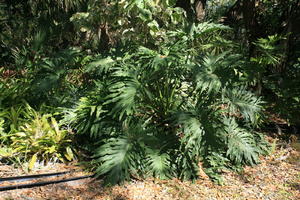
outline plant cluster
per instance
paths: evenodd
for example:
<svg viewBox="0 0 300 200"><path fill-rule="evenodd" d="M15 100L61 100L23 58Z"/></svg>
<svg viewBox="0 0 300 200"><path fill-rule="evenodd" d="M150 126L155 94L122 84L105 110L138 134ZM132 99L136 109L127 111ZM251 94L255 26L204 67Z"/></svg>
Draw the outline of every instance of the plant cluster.
<svg viewBox="0 0 300 200"><path fill-rule="evenodd" d="M294 124L298 123L294 116L298 114L300 89L299 84L299 31L295 25L299 17L299 1L289 0L289 5L280 0L257 1L253 0L158 0L81 0L45 1L0 1L0 151L1 161L13 161L28 162L30 170L36 161L69 161L75 158L74 153L83 152L88 156L88 162L99 176L104 176L107 183L118 183L133 177L144 177L197 179L200 166L214 180L221 181L220 175L224 169L236 170L245 165L258 164L260 155L267 154L269 145L259 131L264 118L264 110L275 110Z"/></svg>
<svg viewBox="0 0 300 200"><path fill-rule="evenodd" d="M42 114L36 111L27 104L23 104L16 108L13 107L9 110L1 110L0 114L1 118L0 125L0 138L1 142L0 149L0 158L4 161L6 160L13 163L18 164L21 162L29 161L28 165L28 169L31 170L37 161L49 162L50 161L54 162L57 160L64 162L65 161L71 161L75 158L73 153L74 149L72 146L72 135L65 129L60 128L53 115L49 114ZM8 127L3 126L5 121L8 126Z"/></svg>
<svg viewBox="0 0 300 200"><path fill-rule="evenodd" d="M133 176L154 176L160 178L177 177L183 179L195 179L198 175L200 161L210 176L220 181L218 174L222 169L247 164L252 165L259 162L259 155L268 153L268 145L260 134L254 131L254 127L258 124L262 108L262 100L246 89L237 72L243 70L241 65L241 56L232 51L224 51L220 53L215 48L201 52L201 46L205 45L195 37L205 33L211 36L220 31L227 29L216 24L199 24L190 34L182 32L176 33L170 33L169 42L165 42L156 49L151 49L141 46L136 50L124 52L123 56L98 57L85 68L89 71L97 74L102 78L97 81L97 87L88 96L81 98L77 107L69 111L65 121L71 121L70 125L79 133L95 138L99 147L95 150L94 157L99 166L96 170L98 175L106 175L107 183L118 183Z"/></svg>

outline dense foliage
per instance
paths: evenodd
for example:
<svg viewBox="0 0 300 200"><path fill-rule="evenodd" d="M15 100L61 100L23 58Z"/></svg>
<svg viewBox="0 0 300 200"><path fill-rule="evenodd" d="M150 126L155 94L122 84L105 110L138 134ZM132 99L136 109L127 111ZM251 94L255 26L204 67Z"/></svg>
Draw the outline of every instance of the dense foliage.
<svg viewBox="0 0 300 200"><path fill-rule="evenodd" d="M236 170L246 164L258 164L260 155L268 154L268 145L259 129L265 121L265 111L276 112L293 125L297 125L300 96L299 71L299 31L296 25L299 20L299 1L289 0L289 4L279 0L185 0L133 0L127 1L85 0L43 1L0 1L0 73L0 159L4 162L27 162L30 170L36 161L70 161L76 157L82 158L81 152L88 156L90 166L100 176L104 176L107 183L118 183L133 177L144 177L196 179L202 169L214 180L221 181L220 174L224 169Z"/></svg>

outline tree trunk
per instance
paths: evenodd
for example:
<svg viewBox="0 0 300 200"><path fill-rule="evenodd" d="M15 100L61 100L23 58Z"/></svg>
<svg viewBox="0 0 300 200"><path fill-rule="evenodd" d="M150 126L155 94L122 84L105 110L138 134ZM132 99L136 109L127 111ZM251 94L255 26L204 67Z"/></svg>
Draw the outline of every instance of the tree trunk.
<svg viewBox="0 0 300 200"><path fill-rule="evenodd" d="M205 9L207 0L195 0L195 1L192 5L189 0L177 0L176 5L176 7L180 7L184 9L186 11L188 19L191 21L201 21L204 19L205 15Z"/></svg>
<svg viewBox="0 0 300 200"><path fill-rule="evenodd" d="M286 38L282 43L282 48L283 60L280 66L278 67L277 72L283 75L286 71L287 66L291 58L290 52L293 51L290 49L294 46L293 45L297 43L297 39L299 39L300 31L300 26L299 28L300 20L299 14L300 15L299 9L300 5L300 1L298 0L299 1L295 1L295 3L289 6L284 17L286 20L284 23L284 29L283 34L284 36L285 34Z"/></svg>
<svg viewBox="0 0 300 200"><path fill-rule="evenodd" d="M245 26L247 37L248 44L249 48L249 55L250 57L253 56L254 52L254 47L253 42L256 41L257 37L257 31L258 29L256 21L256 9L255 11L256 0L243 0L242 3L241 9L242 11L243 21Z"/></svg>
<svg viewBox="0 0 300 200"><path fill-rule="evenodd" d="M195 7L196 17L198 21L202 21L204 19L205 15L206 0L197 0L199 1L195 1L195 5L194 5Z"/></svg>

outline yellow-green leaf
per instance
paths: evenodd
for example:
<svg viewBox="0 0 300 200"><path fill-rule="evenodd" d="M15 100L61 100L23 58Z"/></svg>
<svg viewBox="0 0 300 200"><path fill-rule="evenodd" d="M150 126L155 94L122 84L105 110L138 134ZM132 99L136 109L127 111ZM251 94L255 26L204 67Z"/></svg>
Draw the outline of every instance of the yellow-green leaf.
<svg viewBox="0 0 300 200"><path fill-rule="evenodd" d="M55 118L51 117L52 126L53 126L57 134L58 132L59 134L59 127L57 121L56 122Z"/></svg>
<svg viewBox="0 0 300 200"><path fill-rule="evenodd" d="M50 152L48 153L51 153L55 152L56 145L55 147L54 145L50 147L48 151Z"/></svg>
<svg viewBox="0 0 300 200"><path fill-rule="evenodd" d="M65 157L68 158L66 159L70 161L73 160L74 156L72 149L69 147L67 147L66 150Z"/></svg>
<svg viewBox="0 0 300 200"><path fill-rule="evenodd" d="M21 137L25 137L26 135L27 134L23 132L22 132L15 133L16 136Z"/></svg>
<svg viewBox="0 0 300 200"><path fill-rule="evenodd" d="M37 158L37 154L34 154L31 159L28 166L28 169L31 170L33 169L34 165L36 162Z"/></svg>
<svg viewBox="0 0 300 200"><path fill-rule="evenodd" d="M12 149L3 147L4 148L0 148L0 157L10 157L14 154L13 153Z"/></svg>

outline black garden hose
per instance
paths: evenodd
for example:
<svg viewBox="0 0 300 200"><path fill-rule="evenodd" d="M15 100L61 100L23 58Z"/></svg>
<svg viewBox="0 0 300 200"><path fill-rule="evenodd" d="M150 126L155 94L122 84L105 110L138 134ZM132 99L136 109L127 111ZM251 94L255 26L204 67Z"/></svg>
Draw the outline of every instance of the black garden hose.
<svg viewBox="0 0 300 200"><path fill-rule="evenodd" d="M61 183L71 181L83 179L88 178L94 177L94 175L87 175L83 176L75 177L64 179L50 181L36 182L37 183L22 184L7 186L2 186L0 187L0 191L4 191L17 189L30 188L34 187L43 186L51 184Z"/></svg>
<svg viewBox="0 0 300 200"><path fill-rule="evenodd" d="M0 182L5 181L26 181L32 179L47 177L59 176L70 173L74 172L76 171L65 171L65 172L49 173L42 174L30 175L19 176L11 177L0 178Z"/></svg>

